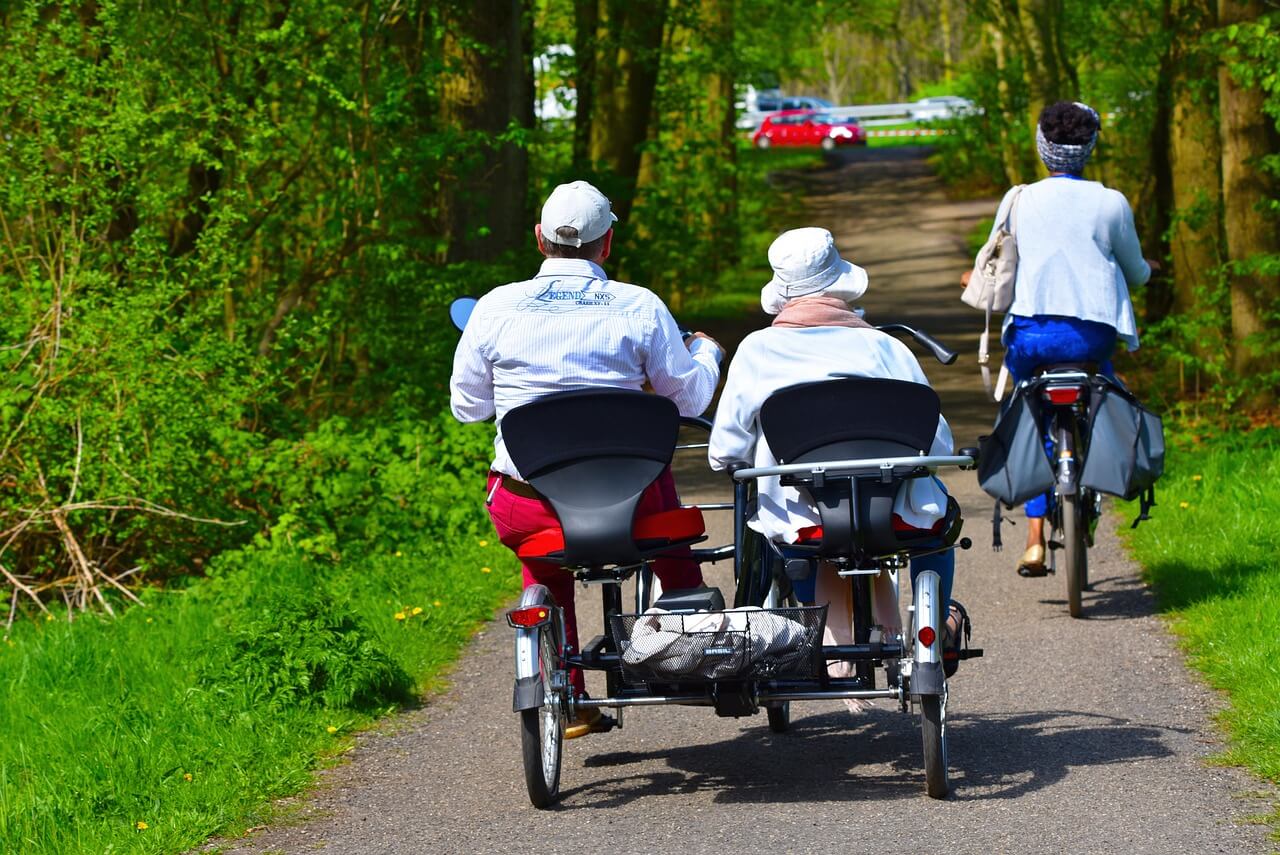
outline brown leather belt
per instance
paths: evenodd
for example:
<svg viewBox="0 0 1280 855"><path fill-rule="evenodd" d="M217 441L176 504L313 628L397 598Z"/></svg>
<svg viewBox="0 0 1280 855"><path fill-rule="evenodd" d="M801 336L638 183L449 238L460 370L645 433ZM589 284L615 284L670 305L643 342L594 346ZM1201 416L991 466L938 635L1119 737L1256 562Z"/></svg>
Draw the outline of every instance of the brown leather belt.
<svg viewBox="0 0 1280 855"><path fill-rule="evenodd" d="M529 484L513 477L505 474L494 472L500 478L502 488L510 494L524 498L536 500L544 500L543 496Z"/></svg>

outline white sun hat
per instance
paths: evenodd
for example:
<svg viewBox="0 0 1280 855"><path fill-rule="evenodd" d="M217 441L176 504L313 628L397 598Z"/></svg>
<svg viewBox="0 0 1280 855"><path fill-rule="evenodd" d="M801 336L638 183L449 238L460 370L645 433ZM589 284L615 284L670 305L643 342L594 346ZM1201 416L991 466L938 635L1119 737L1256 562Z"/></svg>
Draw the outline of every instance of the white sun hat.
<svg viewBox="0 0 1280 855"><path fill-rule="evenodd" d="M618 219L611 211L610 201L596 188L586 181L575 181L557 186L544 203L541 215L541 231L544 240L563 245L579 247L604 235ZM557 230L566 226L577 230L577 237L569 238L557 235Z"/></svg>
<svg viewBox="0 0 1280 855"><path fill-rule="evenodd" d="M819 294L837 297L850 304L866 292L869 280L864 269L841 258L830 232L824 228L808 227L784 232L775 239L768 251L768 258L774 273L773 279L761 290L761 306L767 314L777 314L789 300Z"/></svg>

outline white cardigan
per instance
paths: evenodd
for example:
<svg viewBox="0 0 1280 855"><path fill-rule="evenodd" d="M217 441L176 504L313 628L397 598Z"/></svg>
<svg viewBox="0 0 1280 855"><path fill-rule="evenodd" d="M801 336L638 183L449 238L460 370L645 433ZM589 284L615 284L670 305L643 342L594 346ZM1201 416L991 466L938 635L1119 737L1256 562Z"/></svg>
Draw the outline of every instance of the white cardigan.
<svg viewBox="0 0 1280 855"><path fill-rule="evenodd" d="M1138 349L1138 334L1128 287L1145 284L1152 273L1142 253L1131 210L1124 195L1097 182L1065 177L1050 177L1025 187L1019 198L1014 226L1018 260L1013 303L1006 314L1003 330L1007 331L1013 316L1056 315L1103 323L1116 329L1118 339L1131 351ZM1011 197L1006 194L997 212L995 224L1003 223L1007 215Z"/></svg>
<svg viewBox="0 0 1280 855"><path fill-rule="evenodd" d="M758 417L762 404L774 391L788 386L849 375L902 380L929 384L919 364L907 346L885 333L872 329L836 327L769 328L750 333L740 344L733 359L716 412L708 452L711 467L720 471L733 462L747 462L759 467L778 464L760 431ZM777 477L760 479L758 513L748 522L751 528L777 541L795 542L799 529L820 524L820 516L796 488L782 486ZM898 495L894 510L908 523L926 529L945 515L947 494L932 478L908 480L907 488ZM950 455L953 447L952 433L941 416L930 454Z"/></svg>

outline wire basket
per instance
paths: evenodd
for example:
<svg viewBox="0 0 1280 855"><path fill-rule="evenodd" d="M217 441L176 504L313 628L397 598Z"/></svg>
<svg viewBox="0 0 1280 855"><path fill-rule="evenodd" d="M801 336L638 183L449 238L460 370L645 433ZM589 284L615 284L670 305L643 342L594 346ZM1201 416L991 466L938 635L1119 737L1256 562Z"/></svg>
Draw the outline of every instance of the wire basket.
<svg viewBox="0 0 1280 855"><path fill-rule="evenodd" d="M696 682L737 679L803 679L816 677L823 669L822 640L826 616L826 606L767 609L736 609L727 611L680 614L655 611L636 615L616 615L611 618L626 675L640 682Z"/></svg>

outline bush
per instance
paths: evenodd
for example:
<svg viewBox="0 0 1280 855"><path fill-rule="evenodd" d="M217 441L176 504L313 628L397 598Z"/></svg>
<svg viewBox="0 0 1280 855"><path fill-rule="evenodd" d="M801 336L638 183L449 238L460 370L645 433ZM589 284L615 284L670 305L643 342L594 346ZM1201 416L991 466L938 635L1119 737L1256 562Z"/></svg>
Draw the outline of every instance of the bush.
<svg viewBox="0 0 1280 855"><path fill-rule="evenodd" d="M454 132L435 126L438 69L424 68L433 49L402 10L368 21L333 0L307 0L284 9L214 5L202 16L106 0L86 6L37 3L0 5L0 420L0 581L28 590L65 580L77 607L109 602L114 580L162 579L197 568L220 550L243 545L264 528L291 529L277 502L285 501L313 528L313 513L280 457L294 464L313 454L344 461L354 481L361 459L388 460L409 418L384 436L370 429L345 450L337 433L397 398L396 412L438 411L455 338L444 309L453 295L510 277L507 260L445 266L438 213L423 205L458 167L448 149ZM331 530L343 528L341 498L312 483ZM406 496L409 472L381 464L379 487ZM411 459L429 478L429 444ZM192 518L240 524L212 526Z"/></svg>
<svg viewBox="0 0 1280 855"><path fill-rule="evenodd" d="M227 644L200 679L206 691L242 691L270 709L317 705L332 710L354 710L367 713L408 701L413 680L368 633L351 611L315 589L274 592L255 605L239 625L233 622Z"/></svg>
<svg viewBox="0 0 1280 855"><path fill-rule="evenodd" d="M362 552L389 552L428 533L472 536L488 521L476 513L483 496L482 477L492 452L492 428L488 425L460 425L446 412L429 420L411 416L370 418L361 423L345 417L329 418L295 442L281 440L272 445L269 453L251 463L262 501L275 521L259 543L274 542L289 544L306 552L338 559L350 547Z"/></svg>

